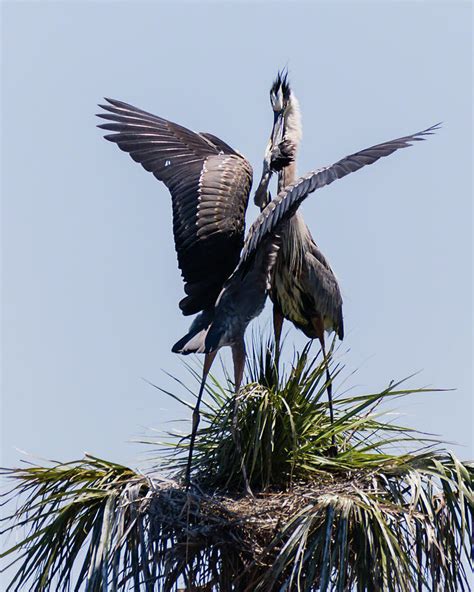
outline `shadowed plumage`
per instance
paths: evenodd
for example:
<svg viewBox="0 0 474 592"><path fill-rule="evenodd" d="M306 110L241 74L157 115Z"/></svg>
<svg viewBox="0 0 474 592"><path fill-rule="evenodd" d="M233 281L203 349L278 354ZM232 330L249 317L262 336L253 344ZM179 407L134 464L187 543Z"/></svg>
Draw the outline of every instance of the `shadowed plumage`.
<svg viewBox="0 0 474 592"><path fill-rule="evenodd" d="M244 242L245 215L252 179L252 169L247 160L223 141L210 134L198 133L119 101L108 99L99 116L108 122L98 126L112 133L105 135L106 139L116 144L166 185L172 196L174 241L187 295L179 304L184 315L200 313L193 322L188 333L172 347L176 353L205 353L202 381L194 413L186 480L189 485L192 450L199 421L199 406L208 372L219 348L228 346L232 347L236 393L242 381L245 358L244 334L248 323L262 311L268 291L275 293L272 284L272 272L279 249L288 238L284 226L294 215L301 202L312 192L393 152L433 132L436 126L419 133L372 147L342 159L333 165L305 175L280 191L273 201L268 201L268 186L272 173L290 165L293 158L285 133L285 121L281 114L276 114L271 138L265 157L263 175L255 199L263 209L251 227ZM276 100L285 99L284 84ZM237 409L235 405L233 425L236 429ZM236 446L240 446L235 428ZM325 267L324 258L318 262Z"/></svg>
<svg viewBox="0 0 474 592"><path fill-rule="evenodd" d="M106 112L98 115L109 122L98 126L114 133L104 136L108 140L114 142L124 151L166 185L172 195L173 219L173 229L178 262L185 284L186 297L179 303L183 314L190 315L213 306L224 282L233 271L238 261L244 238L245 214L252 181L252 169L249 162L224 142L210 134L192 132L181 126L119 101L107 99L109 105L100 105Z"/></svg>
<svg viewBox="0 0 474 592"><path fill-rule="evenodd" d="M269 294L273 304L273 318L276 359L279 360L281 334L284 319L289 320L309 338L319 340L326 365L327 388L331 421L333 420L332 386L325 348L325 331L335 331L341 341L344 334L341 292L336 278L327 260L318 247L305 223L301 212L297 211L280 229L281 247L272 270ZM296 157L302 135L301 118L299 104L289 85L286 73L279 73L270 91L270 97L275 120L281 119L281 139L278 145L274 146L274 138L270 141L271 148L269 169L278 171L278 192L296 180ZM334 436L332 454L336 453ZM261 200L260 207L264 206L267 201Z"/></svg>

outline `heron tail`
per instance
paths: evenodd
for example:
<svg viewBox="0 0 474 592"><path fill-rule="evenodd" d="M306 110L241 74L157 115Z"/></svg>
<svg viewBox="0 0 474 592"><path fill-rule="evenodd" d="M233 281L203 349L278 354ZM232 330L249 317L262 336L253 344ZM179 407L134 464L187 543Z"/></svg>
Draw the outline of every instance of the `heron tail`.
<svg viewBox="0 0 474 592"><path fill-rule="evenodd" d="M214 310L204 310L192 323L187 334L172 346L172 353L179 353L183 355L187 355L193 353L206 353L205 340L214 316Z"/></svg>

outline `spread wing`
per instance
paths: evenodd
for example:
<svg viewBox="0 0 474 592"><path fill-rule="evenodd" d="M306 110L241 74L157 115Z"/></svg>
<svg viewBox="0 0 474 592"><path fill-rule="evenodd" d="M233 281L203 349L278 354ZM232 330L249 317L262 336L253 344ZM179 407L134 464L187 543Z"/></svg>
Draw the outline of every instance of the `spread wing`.
<svg viewBox="0 0 474 592"><path fill-rule="evenodd" d="M245 216L252 180L252 169L248 161L223 141L210 134L196 133L167 120L117 100L107 99L108 104L100 105L103 111L97 115L108 122L98 126L112 133L104 137L117 145L167 186L172 196L173 222L173 231L179 266L182 272L187 296L179 303L184 315L188 315L213 306L223 285L237 265L244 240Z"/></svg>
<svg viewBox="0 0 474 592"><path fill-rule="evenodd" d="M239 264L239 268L246 266L253 258L260 244L271 235L278 232L279 226L293 215L304 199L311 193L347 175L375 162L381 158L390 155L399 149L411 146L413 142L423 140L427 136L433 134L441 125L436 125L417 133L376 145L346 157L332 165L309 173L284 189L265 207L252 225L247 235Z"/></svg>

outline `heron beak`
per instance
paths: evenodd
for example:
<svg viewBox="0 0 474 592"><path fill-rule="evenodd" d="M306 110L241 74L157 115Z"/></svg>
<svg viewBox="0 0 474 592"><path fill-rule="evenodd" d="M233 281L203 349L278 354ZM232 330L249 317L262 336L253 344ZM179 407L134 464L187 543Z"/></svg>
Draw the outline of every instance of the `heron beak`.
<svg viewBox="0 0 474 592"><path fill-rule="evenodd" d="M284 115L283 111L279 111L274 113L274 123L272 132L271 136L270 147L270 154L273 149L277 147L283 141L284 135Z"/></svg>
<svg viewBox="0 0 474 592"><path fill-rule="evenodd" d="M274 112L274 123L270 138L266 149L263 164L263 168L261 180L254 196L254 203L263 209L270 199L268 188L270 180L274 171L271 166L272 158L276 149L284 139L284 115L283 111Z"/></svg>
<svg viewBox="0 0 474 592"><path fill-rule="evenodd" d="M266 157L263 163L263 170L261 179L258 187L255 193L254 198L254 203L262 209L266 206L270 199L268 189L269 183L273 172L271 170L268 163Z"/></svg>

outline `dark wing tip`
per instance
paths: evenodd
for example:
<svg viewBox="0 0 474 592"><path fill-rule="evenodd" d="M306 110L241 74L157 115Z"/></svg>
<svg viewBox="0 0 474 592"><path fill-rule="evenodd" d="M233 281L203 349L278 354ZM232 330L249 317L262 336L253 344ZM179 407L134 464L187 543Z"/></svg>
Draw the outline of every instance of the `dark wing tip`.
<svg viewBox="0 0 474 592"><path fill-rule="evenodd" d="M439 122L423 130L408 137L409 138L413 138L413 140L426 140L425 136L433 135L434 134L440 129L441 129L443 122Z"/></svg>
<svg viewBox="0 0 474 592"><path fill-rule="evenodd" d="M123 115L123 112L131 112L135 114L156 117L153 114L138 108L131 104L121 101L107 97L104 97L104 99L108 104L103 103L99 103L98 106L105 111L110 112L116 114Z"/></svg>
<svg viewBox="0 0 474 592"><path fill-rule="evenodd" d="M115 134L108 134L103 136L106 140L117 143L117 139L118 133L113 133ZM97 126L96 127L102 130L108 131L112 131L109 128L109 124L105 123L101 124L97 124ZM99 114L95 114L99 117L101 117L101 115Z"/></svg>
<svg viewBox="0 0 474 592"><path fill-rule="evenodd" d="M120 121L120 119L116 119L127 115L122 112L125 111L132 111L138 113L141 111L130 105L126 103L111 98L105 97L103 98L110 104L99 103L97 106L105 112L96 113L95 116L99 118L107 120ZM105 126L109 124L101 124L96 127L104 129L109 129Z"/></svg>
<svg viewBox="0 0 474 592"><path fill-rule="evenodd" d="M104 111L106 113L96 113L95 115L100 118L107 119L109 114L112 113L117 113L116 108L117 110L118 106L114 104L118 103L118 101L114 101L105 97L104 98L105 100L109 102L109 104L98 103L98 107Z"/></svg>
<svg viewBox="0 0 474 592"><path fill-rule="evenodd" d="M117 107L130 107L130 105L122 101L121 101L107 97L104 97L105 101L106 101L111 105ZM102 106L105 108L107 108L107 106Z"/></svg>
<svg viewBox="0 0 474 592"><path fill-rule="evenodd" d="M105 140L116 143L118 143L118 140L117 135L119 134L108 134L103 136ZM100 128L103 126L97 126Z"/></svg>
<svg viewBox="0 0 474 592"><path fill-rule="evenodd" d="M122 102L109 98L110 97L103 97L103 99L109 104L99 103L98 102L98 107L99 107L106 110L110 108L111 105L116 106L120 106L118 105Z"/></svg>

